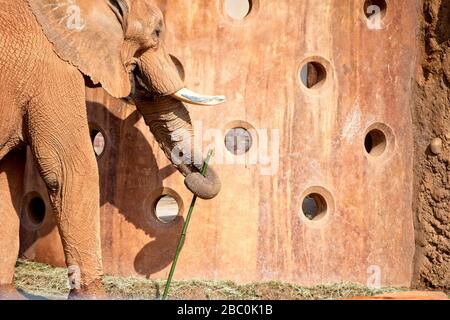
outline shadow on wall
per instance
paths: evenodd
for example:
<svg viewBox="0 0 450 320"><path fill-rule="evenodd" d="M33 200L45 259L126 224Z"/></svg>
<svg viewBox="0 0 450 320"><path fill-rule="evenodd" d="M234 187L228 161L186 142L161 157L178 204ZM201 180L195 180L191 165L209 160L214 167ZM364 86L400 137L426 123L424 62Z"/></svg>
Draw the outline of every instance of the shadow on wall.
<svg viewBox="0 0 450 320"><path fill-rule="evenodd" d="M184 218L179 214L172 223L164 223L155 216L156 203L163 195L170 194L170 190L163 188L163 180L173 174L180 174L172 165L159 169L153 152L162 152L159 148L154 151L145 136L135 125L142 117L137 110L133 112L125 119L119 118L101 103L88 101L87 104L91 135L98 163L100 180L101 229L102 237L103 258L106 273L120 274L120 270L115 269L118 264L118 260L131 256L126 243L135 244L139 241L134 238L133 233L127 232L120 234L120 228L127 227L120 225L124 223L119 214L123 217L137 229L142 231L153 240L143 246L135 256L133 263L136 273L148 277L168 267L172 262L184 222ZM52 232L56 231L54 214L47 214L44 221L38 230L21 229L21 256L27 258L44 262L61 264L61 258L54 257L55 252L61 252L56 248L48 253L41 250L35 250L37 240L46 236ZM44 186L34 166L27 163L28 171L25 176L33 181L32 190L38 191L44 199L47 208L50 208L47 194ZM110 108L125 107L123 103L115 99ZM102 137L100 143L94 139L100 132ZM57 245L47 243L45 247Z"/></svg>
<svg viewBox="0 0 450 320"><path fill-rule="evenodd" d="M173 259L185 218L179 216L169 224L165 224L157 219L155 212L156 201L167 192L163 186L163 180L173 174L179 174L172 165L159 169L153 152L162 152L159 148L154 151L146 138L135 125L142 117L136 109L125 119L118 118L103 104L96 102L88 102L88 112L92 130L98 126L105 134L105 149L98 159L101 197L100 202L102 209L102 243L104 255L105 265L116 266L118 256L112 256L113 252L127 251L127 239L123 239L118 243L119 237L113 233L118 223L112 214L116 212L121 215L137 229L154 239L141 248L134 260L134 268L137 273L149 277L170 265ZM129 239L129 243L135 243L135 239Z"/></svg>

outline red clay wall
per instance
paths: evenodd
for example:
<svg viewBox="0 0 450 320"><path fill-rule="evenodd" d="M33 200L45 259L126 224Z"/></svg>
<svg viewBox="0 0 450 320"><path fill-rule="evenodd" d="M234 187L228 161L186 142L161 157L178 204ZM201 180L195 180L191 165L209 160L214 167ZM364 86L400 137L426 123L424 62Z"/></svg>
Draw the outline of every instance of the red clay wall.
<svg viewBox="0 0 450 320"><path fill-rule="evenodd" d="M379 24L368 21L364 13L364 0L311 0L253 1L251 13L242 21L234 21L225 15L223 1L185 0L164 1L160 3L166 17L170 51L183 64L187 87L206 93L224 93L228 98L227 104L213 108L189 107L198 132L206 134L210 128L217 129L216 167L223 182L223 191L215 200L198 202L175 277L179 279L194 278L225 279L240 281L283 280L304 284L313 284L346 281L376 284L378 277L382 284L407 286L411 283L414 248L414 238L412 202L413 186L413 133L411 113L417 49L416 34L419 26L417 1L388 1ZM106 149L100 158L103 254L106 273L166 278L191 197L184 187L182 177L171 168L134 107L108 97L99 89L87 92L91 123L106 136ZM61 247L49 213L42 227L34 232L23 230L23 253L40 261L62 264ZM247 155L236 157L226 150L223 141L227 130L234 127L253 129L253 145ZM167 192L176 195L181 205L180 216L173 224L162 224L153 216L153 200ZM299 80L299 71L306 62L314 62L325 69L326 79L313 88L307 89ZM302 212L302 200L311 192L327 203L324 215L315 220L308 219ZM273 155L273 171L257 154L265 145L270 147L263 154ZM35 178L26 191L45 192ZM205 151L213 140L205 137L203 144ZM225 159L242 162L238 164L225 163ZM250 161L256 154L257 164ZM372 142L367 136L371 132Z"/></svg>

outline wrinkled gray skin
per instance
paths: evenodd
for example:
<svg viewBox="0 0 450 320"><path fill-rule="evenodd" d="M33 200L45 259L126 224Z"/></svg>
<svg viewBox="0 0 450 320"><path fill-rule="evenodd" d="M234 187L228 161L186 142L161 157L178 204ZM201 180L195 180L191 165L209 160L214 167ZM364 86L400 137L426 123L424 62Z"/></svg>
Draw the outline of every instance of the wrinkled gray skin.
<svg viewBox="0 0 450 320"><path fill-rule="evenodd" d="M10 151L29 146L41 176L47 187L50 200L63 245L66 262L72 286L70 298L91 298L105 295L101 281L103 273L100 241L99 184L98 169L90 138L85 101L85 77L90 77L94 85L100 85L114 97L125 98L131 95L165 153L173 160L173 147L191 148L186 138L192 135L192 127L185 106L171 97L184 86L164 46L164 23L161 11L146 0L76 0L76 7L70 6L72 2L53 0L0 0L0 161L0 266L0 298L11 293L11 285L19 247L20 216L16 213L22 204L11 195L19 194L21 183L13 180L20 172L17 160ZM199 176L198 167L189 162L175 164L184 176L188 189L206 200L213 197L219 192L220 182L212 169L206 178ZM73 14L80 13L79 26L66 18L69 8Z"/></svg>

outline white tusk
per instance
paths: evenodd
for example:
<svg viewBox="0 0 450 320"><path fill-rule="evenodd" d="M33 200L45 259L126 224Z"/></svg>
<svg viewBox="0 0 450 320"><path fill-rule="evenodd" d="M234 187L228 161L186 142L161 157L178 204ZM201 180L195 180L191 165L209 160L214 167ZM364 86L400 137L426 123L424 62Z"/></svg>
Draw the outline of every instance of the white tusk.
<svg viewBox="0 0 450 320"><path fill-rule="evenodd" d="M174 98L180 101L196 105L209 106L213 106L218 105L224 103L226 99L225 96L208 96L199 94L185 88L184 88L171 95Z"/></svg>

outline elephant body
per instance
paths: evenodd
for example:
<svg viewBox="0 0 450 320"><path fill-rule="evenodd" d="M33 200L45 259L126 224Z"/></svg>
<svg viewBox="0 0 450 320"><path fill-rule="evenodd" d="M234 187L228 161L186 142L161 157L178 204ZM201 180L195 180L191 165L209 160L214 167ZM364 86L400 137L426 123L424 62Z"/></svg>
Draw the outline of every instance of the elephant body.
<svg viewBox="0 0 450 320"><path fill-rule="evenodd" d="M98 170L89 135L85 97L84 78L77 68L59 58L24 0L0 0L0 85L0 159L4 158L10 151L26 144L30 146L41 175L47 186L53 209L57 217L58 227L63 240L67 265L80 266L83 272L81 286L87 286L100 278L102 274L102 268L99 229L99 201ZM10 284L13 276L12 272L19 247L19 215L10 216L14 211L6 210L11 206L2 205L2 220L0 226L0 246L4 252L0 260L0 285ZM1 201L5 203L8 198L2 197Z"/></svg>
<svg viewBox="0 0 450 320"><path fill-rule="evenodd" d="M216 197L220 189L220 181L212 168L205 178L199 172L202 155L187 158L173 159L175 154L193 154L192 124L187 110L181 101L210 105L223 102L222 97L207 97L195 94L185 88L164 46L164 23L161 11L146 0L73 0L69 1L49 0L0 0L0 260L0 299L3 292L10 292L15 263L19 249L20 201L14 197L22 185L15 177L20 176L21 159L14 151L29 145L40 174L45 182L63 245L71 289L70 297L98 297L104 294L101 278L103 272L101 255L99 209L99 181L97 164L89 132L85 96L85 78L91 84L100 85L113 96L134 101L164 152L185 177L185 184L193 193L205 199ZM80 14L77 25L68 25L66 12Z"/></svg>
<svg viewBox="0 0 450 320"><path fill-rule="evenodd" d="M25 0L12 1L0 0L1 9L0 14L0 76L1 96L0 96L2 116L0 135L0 159L4 157L10 150L26 142L26 129L23 124L27 113L31 115L33 107L36 108L37 104L46 104L45 99L53 99L49 96L55 96L55 107L62 106L61 99L73 92L78 93L78 99L84 92L84 82L82 74L73 66L61 60L57 55L37 22ZM79 108L80 115L84 112L84 108ZM20 16L20 25L17 21Z"/></svg>

